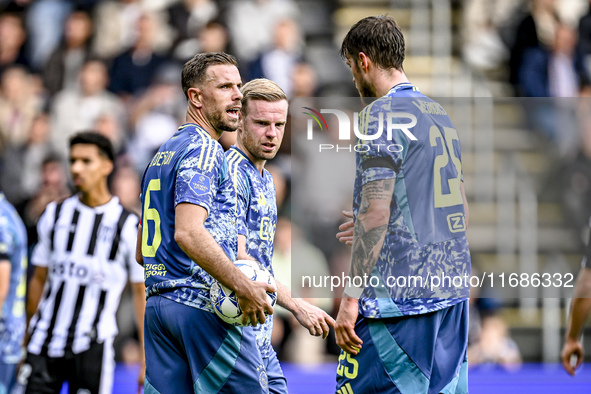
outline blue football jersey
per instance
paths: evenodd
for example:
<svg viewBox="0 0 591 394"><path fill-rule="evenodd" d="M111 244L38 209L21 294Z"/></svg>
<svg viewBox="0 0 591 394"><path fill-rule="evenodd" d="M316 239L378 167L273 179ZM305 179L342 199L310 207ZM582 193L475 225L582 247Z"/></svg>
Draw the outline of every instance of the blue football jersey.
<svg viewBox="0 0 591 394"><path fill-rule="evenodd" d="M236 259L237 247L236 216L235 211L236 200L235 187L229 175L227 165L222 146L197 124L185 124L159 149L146 169L141 183L142 197L142 253L144 258L145 280L147 297L157 294L183 304L213 312L209 298L209 289L213 279L207 272L185 254L174 239L175 219L175 206L180 203L192 203L203 207L209 212L204 225L232 261Z"/></svg>
<svg viewBox="0 0 591 394"><path fill-rule="evenodd" d="M394 193L390 208L391 212L385 240L372 274L374 278L373 286L366 288L360 300L360 311L365 317L381 318L432 312L460 302L468 296L468 286L458 284L458 278L464 279L470 272L470 254L465 233L466 227L464 207L460 186L462 179L461 151L457 132L445 110L440 104L424 95L410 83L403 83L392 88L387 95L374 101L360 113L359 118L354 195L354 218L359 214L362 186L373 181L389 179L394 181Z"/></svg>
<svg viewBox="0 0 591 394"><path fill-rule="evenodd" d="M11 266L11 270L8 293L0 312L0 356L3 363L14 364L18 363L22 355L22 343L25 331L26 320L25 309L27 254L27 235L25 227L13 206L5 198L0 192L0 260L7 260Z"/></svg>
<svg viewBox="0 0 591 394"><path fill-rule="evenodd" d="M273 274L272 262L274 234L277 222L277 215L276 194L272 176L268 171L264 169L262 175L246 155L238 147L232 146L226 153L230 173L236 188L237 207L236 205L238 234L246 237L246 252ZM273 320L271 317L266 319L265 323L252 328L255 332L257 342L263 358L269 357L272 351L271 344L271 335L273 328Z"/></svg>

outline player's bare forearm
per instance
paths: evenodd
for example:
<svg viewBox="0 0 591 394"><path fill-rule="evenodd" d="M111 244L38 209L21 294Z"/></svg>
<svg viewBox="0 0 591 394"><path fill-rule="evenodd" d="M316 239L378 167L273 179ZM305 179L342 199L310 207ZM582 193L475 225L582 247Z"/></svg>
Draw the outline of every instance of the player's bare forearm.
<svg viewBox="0 0 591 394"><path fill-rule="evenodd" d="M390 214L390 204L392 199L394 188L394 179L387 179L370 182L365 185L361 192L361 202L358 215L355 222L352 252L351 270L350 275L354 277L357 276L361 277L370 275L376 263L383 245L388 226Z"/></svg>
<svg viewBox="0 0 591 394"><path fill-rule="evenodd" d="M246 246L247 240L245 235L240 234L239 233L238 238L237 260L249 260L256 261L256 259L249 255L246 249Z"/></svg>
<svg viewBox="0 0 591 394"><path fill-rule="evenodd" d="M141 252L142 236L142 227L141 223L139 224L138 225L138 231L136 245L136 261L142 266L144 265L142 251Z"/></svg>
<svg viewBox="0 0 591 394"><path fill-rule="evenodd" d="M2 259L0 262L0 311L1 311L8 293L10 287L11 261Z"/></svg>
<svg viewBox="0 0 591 394"><path fill-rule="evenodd" d="M582 268L580 272L575 286L572 303L566 335L567 339L576 340L578 341L582 333L584 324L591 310L591 268Z"/></svg>
<svg viewBox="0 0 591 394"><path fill-rule="evenodd" d="M265 320L265 312L272 314L273 310L267 299L266 291L275 292L276 290L273 286L260 282L254 282L250 280L235 266L212 236L205 228L203 224L207 216L207 211L202 207L187 203L180 203L175 210L175 241L188 256L222 284L236 292L240 306L244 314L244 323L248 320L254 325Z"/></svg>
<svg viewBox="0 0 591 394"><path fill-rule="evenodd" d="M143 386L144 382L145 369L144 346L144 317L146 302L145 289L145 285L142 281L142 283L132 283L131 287L132 289L133 299L136 321L138 332L138 338L140 343L141 353L141 365L140 372L138 378L138 383Z"/></svg>
<svg viewBox="0 0 591 394"><path fill-rule="evenodd" d="M32 317L37 310L42 294L45 283L47 279L48 272L48 268L44 267L36 266L33 275L30 280L28 286L28 290L26 306L27 328L29 324ZM28 335L26 336L25 345L26 345L28 341Z"/></svg>
<svg viewBox="0 0 591 394"><path fill-rule="evenodd" d="M334 327L335 322L334 319L323 310L313 305L302 299L292 298L290 289L277 281L277 303L291 312L301 325L307 329L311 335L318 336L322 336L323 339L327 337L329 332L329 327Z"/></svg>
<svg viewBox="0 0 591 394"><path fill-rule="evenodd" d="M289 311L293 313L297 306L297 300L291 298L291 289L283 284L276 280L277 290L277 304L281 306Z"/></svg>

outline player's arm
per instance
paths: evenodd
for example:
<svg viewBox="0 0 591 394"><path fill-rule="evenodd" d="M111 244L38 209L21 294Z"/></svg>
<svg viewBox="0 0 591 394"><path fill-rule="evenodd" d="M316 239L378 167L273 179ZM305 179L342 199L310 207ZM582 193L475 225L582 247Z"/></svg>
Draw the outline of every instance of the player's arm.
<svg viewBox="0 0 591 394"><path fill-rule="evenodd" d="M291 289L277 281L277 303L291 312L301 325L307 329L311 335L320 336L324 339L329 335L329 326L334 327L335 323L334 319L323 310L313 305L302 299L296 298L292 298L291 293Z"/></svg>
<svg viewBox="0 0 591 394"><path fill-rule="evenodd" d="M563 347L561 356L563 366L570 375L574 375L575 371L581 364L583 360L583 347L580 340L585 322L591 310L591 268L583 267L580 272L575 286L572 303L566 334L565 343ZM577 359L575 366L571 366L571 357L574 355Z"/></svg>
<svg viewBox="0 0 591 394"><path fill-rule="evenodd" d="M360 208L354 226L351 266L349 277L369 277L376 263L384 242L390 215L390 206L393 196L395 181L394 177L367 182L362 188ZM356 335L354 328L358 313L358 300L364 288L356 288L348 286L345 290L341 303L335 326L337 343L345 352L356 355L362 344L361 339Z"/></svg>
<svg viewBox="0 0 591 394"><path fill-rule="evenodd" d="M138 330L138 337L141 348L141 366L138 378L138 385L143 386L145 377L144 336L144 316L146 303L145 286L143 282L138 283L132 283L131 286L137 328Z"/></svg>
<svg viewBox="0 0 591 394"><path fill-rule="evenodd" d="M256 259L249 255L246 250L246 246L247 240L246 236L242 234L238 234L238 245L237 256L237 260L249 260L256 261Z"/></svg>
<svg viewBox="0 0 591 394"><path fill-rule="evenodd" d="M10 283L11 268L11 263L7 256L0 256L0 312L2 309L5 301L9 291Z"/></svg>
<svg viewBox="0 0 591 394"><path fill-rule="evenodd" d="M321 309L301 299L295 299L291 297L291 290L276 280L277 290L277 303L291 312L295 316L299 323L309 331L311 335L318 336L327 337L329 332L329 326L334 327L334 319ZM253 257L248 254L246 248L246 244L247 240L245 235L239 233L238 238L238 255L237 259L242 260L251 260L256 261Z"/></svg>
<svg viewBox="0 0 591 394"><path fill-rule="evenodd" d="M207 210L199 205L188 203L179 203L175 209L175 240L188 256L222 284L235 291L243 314L243 324L249 320L253 326L265 321L265 312L272 314L273 310L267 299L266 291L275 292L275 288L268 284L260 282L254 282L249 279L232 263L223 250L204 226L204 222L207 217Z"/></svg>
<svg viewBox="0 0 591 394"><path fill-rule="evenodd" d="M141 265L142 266L144 265L143 256L141 249L142 241L142 227L141 220L138 224L137 236L135 252L135 256L137 263Z"/></svg>
<svg viewBox="0 0 591 394"><path fill-rule="evenodd" d="M45 283L47 279L48 273L48 267L40 266L35 266L34 272L29 282L28 287L28 293L26 305L27 325L37 310L42 294Z"/></svg>

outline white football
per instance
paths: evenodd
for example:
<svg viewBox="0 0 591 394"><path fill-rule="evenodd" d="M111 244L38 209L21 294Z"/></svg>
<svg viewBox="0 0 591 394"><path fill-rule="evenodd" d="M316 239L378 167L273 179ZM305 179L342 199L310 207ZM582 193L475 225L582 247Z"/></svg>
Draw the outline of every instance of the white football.
<svg viewBox="0 0 591 394"><path fill-rule="evenodd" d="M242 312L239 306L235 292L214 280L210 290L210 297L215 313L225 322L237 326L242 326ZM237 260L234 263L243 273L253 281L264 282L275 286L275 280L268 270L264 269L258 262L250 260ZM277 298L276 292L267 292L271 306L275 305Z"/></svg>

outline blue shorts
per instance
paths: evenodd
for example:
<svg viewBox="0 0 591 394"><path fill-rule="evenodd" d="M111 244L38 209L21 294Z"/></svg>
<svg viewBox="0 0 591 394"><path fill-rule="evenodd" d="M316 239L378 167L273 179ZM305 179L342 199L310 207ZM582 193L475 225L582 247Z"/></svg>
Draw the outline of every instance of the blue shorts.
<svg viewBox="0 0 591 394"><path fill-rule="evenodd" d="M0 394L11 394L12 390L16 383L16 372L17 364L8 364L3 362L1 358L2 354L0 352Z"/></svg>
<svg viewBox="0 0 591 394"><path fill-rule="evenodd" d="M467 366L468 300L445 309L425 314L384 319L375 319L361 318L357 321L355 331L363 341L362 348L357 357L341 352L337 369L337 384L336 393L341 394L397 393L406 394L468 394Z"/></svg>
<svg viewBox="0 0 591 394"><path fill-rule="evenodd" d="M229 325L221 321L215 314L178 303L160 296L153 296L147 299L145 315L145 343L146 365L145 393L235 393L242 392L252 394L267 393L267 375L252 331Z"/></svg>
<svg viewBox="0 0 591 394"><path fill-rule="evenodd" d="M287 385L287 381L283 374L279 361L278 361L276 352L271 348L271 353L269 357L263 358L263 362L266 372L268 380L268 388L270 394L288 394Z"/></svg>

